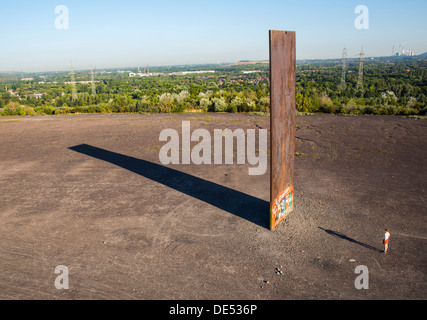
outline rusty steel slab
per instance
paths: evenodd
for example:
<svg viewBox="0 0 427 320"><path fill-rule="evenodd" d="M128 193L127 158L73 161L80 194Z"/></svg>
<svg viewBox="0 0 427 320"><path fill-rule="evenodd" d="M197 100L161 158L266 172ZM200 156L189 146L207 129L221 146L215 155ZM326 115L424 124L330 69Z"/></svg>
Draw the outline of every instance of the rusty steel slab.
<svg viewBox="0 0 427 320"><path fill-rule="evenodd" d="M269 30L270 78L270 146L271 150L270 165L270 229L273 230L281 220L287 217L294 208L294 168L295 146L295 119L296 115L295 100L296 60L296 34L292 31L283 31Z"/></svg>

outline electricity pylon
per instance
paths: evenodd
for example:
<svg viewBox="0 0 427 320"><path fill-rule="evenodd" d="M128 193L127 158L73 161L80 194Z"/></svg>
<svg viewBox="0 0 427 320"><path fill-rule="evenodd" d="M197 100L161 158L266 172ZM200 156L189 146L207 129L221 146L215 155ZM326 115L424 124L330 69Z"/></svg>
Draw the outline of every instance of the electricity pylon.
<svg viewBox="0 0 427 320"><path fill-rule="evenodd" d="M77 98L76 86L75 83L74 72L73 68L72 63L69 64L71 64L70 68L71 70L70 74L71 78L72 94L72 101L75 101Z"/></svg>
<svg viewBox="0 0 427 320"><path fill-rule="evenodd" d="M363 50L363 46L362 48L359 56L359 71L357 84L356 89L356 91L359 91L363 93L364 90L363 85L363 72L364 60L363 56L364 56Z"/></svg>
<svg viewBox="0 0 427 320"><path fill-rule="evenodd" d="M96 91L94 77L94 73L92 69L91 71L91 81L92 95L96 96L94 95L96 95Z"/></svg>
<svg viewBox="0 0 427 320"><path fill-rule="evenodd" d="M347 60L346 62L347 56L347 49L344 47L342 55L342 60L341 58L342 64L342 70L341 81L338 87L339 90L343 92L346 88L346 76Z"/></svg>

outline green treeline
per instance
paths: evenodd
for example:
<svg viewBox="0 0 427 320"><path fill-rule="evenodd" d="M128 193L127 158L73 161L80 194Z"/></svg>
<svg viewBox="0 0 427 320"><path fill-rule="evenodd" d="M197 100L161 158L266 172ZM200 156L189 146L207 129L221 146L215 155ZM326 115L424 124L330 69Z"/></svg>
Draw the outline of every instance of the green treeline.
<svg viewBox="0 0 427 320"><path fill-rule="evenodd" d="M190 70L212 70L216 72L178 75L165 73L189 70L187 67L178 68L164 67L153 68L149 70L157 75L129 77L128 72L95 72L96 95L92 94L90 72L75 72L77 97L73 99L69 73L26 74L26 80L16 76L0 76L0 115L43 115L79 113L156 113L189 112L268 112L270 100L269 95L269 76L268 63L220 66L216 65L192 67ZM357 61L350 62L347 69L345 90L339 90L342 68L340 62L331 60L303 62L297 64L296 105L297 111L315 113L403 115L425 115L427 111L427 86L426 61L421 58L401 59L395 58L366 60L364 67L363 91L357 90L358 66Z"/></svg>

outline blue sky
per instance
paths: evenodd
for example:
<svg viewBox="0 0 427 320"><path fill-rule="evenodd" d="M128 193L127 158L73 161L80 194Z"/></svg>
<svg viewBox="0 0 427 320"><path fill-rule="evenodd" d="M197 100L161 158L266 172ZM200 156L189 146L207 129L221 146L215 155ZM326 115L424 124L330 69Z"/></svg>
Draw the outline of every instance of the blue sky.
<svg viewBox="0 0 427 320"><path fill-rule="evenodd" d="M0 13L0 71L16 70L26 72L60 70L69 69L70 59L78 69L155 65L164 65L230 62L241 60L268 60L268 30L289 30L297 32L297 59L339 58L345 45L348 50L348 57L355 57L363 46L366 56L380 56L391 55L393 45L400 45L419 54L427 51L427 0L397 0L275 0L254 1L250 0L174 1L158 0L154 1L62 0L28 1L21 0L7 1L1 0ZM369 30L357 30L354 25L356 6L363 4L369 9ZM59 30L55 28L55 20L58 16L54 11L57 5L66 5L69 11L69 30Z"/></svg>

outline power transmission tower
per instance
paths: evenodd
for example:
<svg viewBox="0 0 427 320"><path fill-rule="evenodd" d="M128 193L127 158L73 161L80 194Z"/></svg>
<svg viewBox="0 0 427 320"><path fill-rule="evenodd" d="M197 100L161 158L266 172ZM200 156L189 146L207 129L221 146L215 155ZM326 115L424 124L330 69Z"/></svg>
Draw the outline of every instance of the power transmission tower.
<svg viewBox="0 0 427 320"><path fill-rule="evenodd" d="M72 93L72 101L75 101L77 98L76 86L75 83L74 72L73 67L71 62L70 70L71 69L70 75L71 77Z"/></svg>
<svg viewBox="0 0 427 320"><path fill-rule="evenodd" d="M359 71L357 84L356 89L356 91L360 91L363 93L364 90L363 85L363 72L364 60L363 56L364 56L363 50L363 46L360 53L359 62Z"/></svg>
<svg viewBox="0 0 427 320"><path fill-rule="evenodd" d="M91 81L92 95L96 96L94 95L96 95L96 91L94 77L94 73L92 69L91 71Z"/></svg>
<svg viewBox="0 0 427 320"><path fill-rule="evenodd" d="M342 60L341 58L342 64L342 73L341 80L340 84L338 88L342 92L346 90L346 76L347 60L346 62L347 56L347 49L344 47L342 55Z"/></svg>

